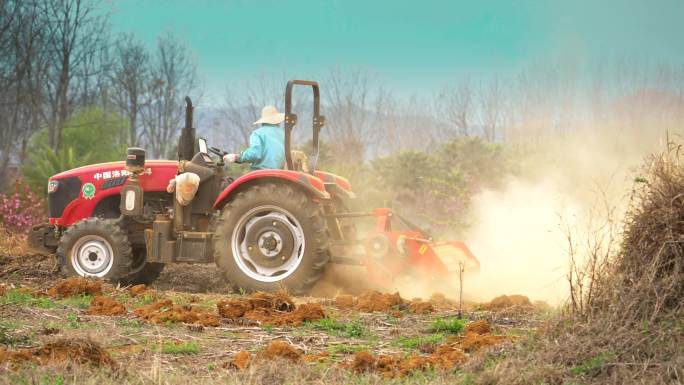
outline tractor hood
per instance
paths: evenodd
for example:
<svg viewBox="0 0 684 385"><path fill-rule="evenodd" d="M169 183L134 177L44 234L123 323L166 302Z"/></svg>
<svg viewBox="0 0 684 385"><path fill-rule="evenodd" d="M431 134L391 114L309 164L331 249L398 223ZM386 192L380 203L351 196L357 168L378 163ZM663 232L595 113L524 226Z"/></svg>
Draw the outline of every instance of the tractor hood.
<svg viewBox="0 0 684 385"><path fill-rule="evenodd" d="M114 162L110 162L88 165L61 172L49 178L49 180L66 178L76 176L80 177L86 175L96 176L97 173L104 173L109 172L108 178L112 177L112 173L117 177L129 175L125 170L125 161L116 161ZM174 169L174 174L177 169L178 162L170 160L148 160L146 163L146 174L148 174L148 168L152 172L157 169Z"/></svg>
<svg viewBox="0 0 684 385"><path fill-rule="evenodd" d="M118 206L118 201L112 201L107 199L118 199L121 189L130 175L125 168L125 161L118 161L85 166L62 172L49 178L48 187L48 197L49 219L50 223L63 226L68 226L81 219L91 216L98 204L105 204ZM139 183L145 192L165 192L169 181L177 174L178 162L169 160L151 160L145 162L145 170L139 178Z"/></svg>

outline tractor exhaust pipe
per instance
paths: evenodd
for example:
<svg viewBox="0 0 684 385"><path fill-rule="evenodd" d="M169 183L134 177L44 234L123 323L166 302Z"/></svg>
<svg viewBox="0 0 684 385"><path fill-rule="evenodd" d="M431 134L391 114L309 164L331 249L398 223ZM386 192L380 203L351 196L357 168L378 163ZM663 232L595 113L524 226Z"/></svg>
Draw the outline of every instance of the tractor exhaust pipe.
<svg viewBox="0 0 684 385"><path fill-rule="evenodd" d="M190 97L186 96L185 99L186 104L185 115L185 125L181 132L178 145L178 160L191 160L195 153L195 129L193 126L193 112L194 108Z"/></svg>

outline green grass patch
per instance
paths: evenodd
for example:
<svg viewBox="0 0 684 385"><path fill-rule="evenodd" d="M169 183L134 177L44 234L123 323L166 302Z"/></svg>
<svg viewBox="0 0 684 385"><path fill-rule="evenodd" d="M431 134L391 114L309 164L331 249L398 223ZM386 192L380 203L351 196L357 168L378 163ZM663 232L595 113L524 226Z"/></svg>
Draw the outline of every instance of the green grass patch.
<svg viewBox="0 0 684 385"><path fill-rule="evenodd" d="M13 334L12 332L17 329L21 327L20 323L12 321L2 320L4 321L0 321L0 345L6 345L13 346L19 343L26 342L29 338L26 336L18 336Z"/></svg>
<svg viewBox="0 0 684 385"><path fill-rule="evenodd" d="M174 342L170 343L164 343L161 347L161 352L165 354L184 355L193 355L199 353L199 345L195 342L189 342L177 343Z"/></svg>
<svg viewBox="0 0 684 385"><path fill-rule="evenodd" d="M0 296L0 305L19 305L30 306L33 302L35 298L32 294L27 292L16 289L8 290L3 296Z"/></svg>
<svg viewBox="0 0 684 385"><path fill-rule="evenodd" d="M348 322L341 322L335 319L328 318L324 318L317 321L308 323L307 326L314 329L324 331L330 335L349 338L359 338L368 336L372 333L365 327L360 319L355 319Z"/></svg>
<svg viewBox="0 0 684 385"><path fill-rule="evenodd" d="M347 354L353 354L362 351L371 349L371 347L367 345L354 345L338 344L332 346L328 348L328 353L332 355Z"/></svg>
<svg viewBox="0 0 684 385"><path fill-rule="evenodd" d="M153 296L149 294L146 294L136 297L136 300L134 304L134 307L138 307L151 304L151 303L155 302L156 298Z"/></svg>
<svg viewBox="0 0 684 385"><path fill-rule="evenodd" d="M464 329L467 321L459 318L452 317L450 318L440 318L436 319L430 324L429 331L433 333L438 332L442 332L452 334L457 334L461 333Z"/></svg>
<svg viewBox="0 0 684 385"><path fill-rule="evenodd" d="M429 345L442 343L445 339L445 334L441 333L437 333L424 336L405 337L400 337L394 340L394 345L399 346L403 348L412 350L424 345Z"/></svg>
<svg viewBox="0 0 684 385"><path fill-rule="evenodd" d="M9 290L5 295L0 296L0 305L16 305L37 307L43 309L52 309L59 306L68 307L75 307L80 309L84 309L88 307L92 300L92 296L84 294L69 297L57 300L44 296L37 296L25 291L17 289Z"/></svg>
<svg viewBox="0 0 684 385"><path fill-rule="evenodd" d="M78 314L76 313L70 313L66 315L67 323L67 327L71 329L77 329L81 327L81 323L78 319Z"/></svg>
<svg viewBox="0 0 684 385"><path fill-rule="evenodd" d="M84 294L80 294L82 295L77 295L61 299L57 301L58 304L70 307L75 307L80 309L84 309L88 307L92 301L93 297L90 295Z"/></svg>
<svg viewBox="0 0 684 385"><path fill-rule="evenodd" d="M139 329L137 328L142 328L143 324L140 320L136 319L132 319L124 318L126 319L121 319L116 322L117 326L123 327L134 328Z"/></svg>

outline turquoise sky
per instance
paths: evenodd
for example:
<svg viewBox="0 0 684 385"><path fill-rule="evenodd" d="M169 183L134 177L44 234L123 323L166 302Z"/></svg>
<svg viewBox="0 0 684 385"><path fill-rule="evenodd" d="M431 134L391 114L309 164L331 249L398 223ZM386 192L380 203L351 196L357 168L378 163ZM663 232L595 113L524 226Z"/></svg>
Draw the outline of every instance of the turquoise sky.
<svg viewBox="0 0 684 385"><path fill-rule="evenodd" d="M684 0L535 1L531 0L473 1L443 1L437 0L399 1L345 0L341 1L203 0L124 0L113 2L112 24L116 32L132 32L151 47L160 33L171 30L182 37L195 54L200 78L208 95L221 95L226 85L259 76L318 78L332 68L360 67L371 72L390 88L401 94L429 92L445 82L468 75L476 78L510 73L530 64L553 60L593 63L618 57L647 58L651 61L684 64Z"/></svg>

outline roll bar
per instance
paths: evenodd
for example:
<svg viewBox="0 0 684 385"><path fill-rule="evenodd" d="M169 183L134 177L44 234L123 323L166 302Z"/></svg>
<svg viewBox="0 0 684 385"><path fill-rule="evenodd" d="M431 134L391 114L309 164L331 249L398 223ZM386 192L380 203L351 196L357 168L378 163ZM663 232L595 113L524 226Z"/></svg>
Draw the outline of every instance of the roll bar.
<svg viewBox="0 0 684 385"><path fill-rule="evenodd" d="M297 123L298 119L297 115L292 112L292 90L295 85L310 86L313 90L313 118L312 122L313 134L313 150L309 157L309 170L312 174L315 170L319 154L319 137L320 131L325 123L325 117L320 114L320 92L318 83L314 81L302 80L290 80L287 84L285 94L285 155L288 169L293 170L294 167L291 155L291 132Z"/></svg>

